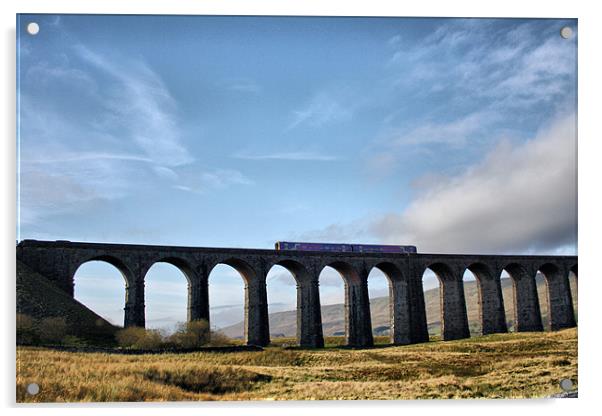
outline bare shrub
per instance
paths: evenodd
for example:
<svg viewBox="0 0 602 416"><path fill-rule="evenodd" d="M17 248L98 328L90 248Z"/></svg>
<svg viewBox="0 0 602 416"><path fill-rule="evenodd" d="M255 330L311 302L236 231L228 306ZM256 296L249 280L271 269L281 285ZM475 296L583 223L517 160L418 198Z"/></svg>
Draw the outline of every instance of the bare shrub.
<svg viewBox="0 0 602 416"><path fill-rule="evenodd" d="M194 348L199 347L208 343L210 339L210 334L209 323L205 320L196 320L191 322L180 323L177 330L169 339L170 343L179 348Z"/></svg>
<svg viewBox="0 0 602 416"><path fill-rule="evenodd" d="M130 327L122 329L116 332L115 337L117 342L119 346L126 348L132 348L141 337L141 334L145 331L144 328L134 327Z"/></svg>
<svg viewBox="0 0 602 416"><path fill-rule="evenodd" d="M67 324L65 318L61 317L48 317L50 318L45 318L40 321L37 326L37 331L39 338L42 343L61 343L61 342L67 333Z"/></svg>
<svg viewBox="0 0 602 416"><path fill-rule="evenodd" d="M17 344L31 344L35 342L37 338L37 335L35 329L35 321L31 316L24 314L17 313L16 318L16 340Z"/></svg>
<svg viewBox="0 0 602 416"><path fill-rule="evenodd" d="M73 335L67 335L61 340L61 344L66 346L77 347L83 347L88 345L85 341L78 337Z"/></svg>
<svg viewBox="0 0 602 416"><path fill-rule="evenodd" d="M155 330L149 330L139 327L130 327L118 331L116 334L116 338L118 345L125 348L144 349L158 349L164 346L164 340L159 331Z"/></svg>
<svg viewBox="0 0 602 416"><path fill-rule="evenodd" d="M223 333L219 331L211 331L210 334L210 339L209 346L232 346L237 344L236 342L227 336Z"/></svg>
<svg viewBox="0 0 602 416"><path fill-rule="evenodd" d="M223 334L219 332L211 331L207 320L197 320L195 321L180 323L175 333L168 336L162 333L158 330L150 330L138 327L131 327L120 330L116 334L116 338L118 345L124 348L143 349L175 348L186 349L198 348L204 346L223 346L236 345L233 341Z"/></svg>
<svg viewBox="0 0 602 416"><path fill-rule="evenodd" d="M159 331L155 330L146 330L144 335L134 346L135 348L144 349L149 349L149 350L162 348L164 345L164 340L162 336Z"/></svg>

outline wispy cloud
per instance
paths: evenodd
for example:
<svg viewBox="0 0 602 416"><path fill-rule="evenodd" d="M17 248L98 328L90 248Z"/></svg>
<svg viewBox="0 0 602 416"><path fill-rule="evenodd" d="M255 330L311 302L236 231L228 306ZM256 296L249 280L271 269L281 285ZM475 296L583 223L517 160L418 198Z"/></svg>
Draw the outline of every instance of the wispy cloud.
<svg viewBox="0 0 602 416"><path fill-rule="evenodd" d="M292 120L286 130L292 130L302 125L306 125L312 127L320 127L329 123L345 121L351 119L353 113L348 103L343 105L343 101L332 93L320 92L312 97L308 104L302 108L292 111Z"/></svg>
<svg viewBox="0 0 602 416"><path fill-rule="evenodd" d="M255 185L254 181L246 176L238 170L228 169L210 169L204 168L200 172L192 171L194 172L186 171L177 176L177 184L172 185L173 188L181 191L199 194L203 194L209 191L223 190L233 186L244 186ZM163 175L175 181L176 179L171 177L166 171Z"/></svg>
<svg viewBox="0 0 602 416"><path fill-rule="evenodd" d="M149 157L156 163L163 166L178 166L192 162L193 158L181 142L180 133L175 115L176 103L158 75L141 60L128 62L126 65L116 64L117 60L110 60L98 53L94 52L82 45L77 45L75 49L78 55L90 64L113 78L115 82L105 98L105 105L111 114L113 123L118 123L121 127L140 148Z"/></svg>
<svg viewBox="0 0 602 416"><path fill-rule="evenodd" d="M382 130L370 144L365 153L365 166L370 176L382 178L394 172L412 156L426 156L433 160L445 156L447 166L466 159L463 154L481 155L500 137L535 131L539 125L554 114L573 110L576 94L576 37L567 41L559 36L558 21L529 21L515 24L487 19L454 19L440 25L429 35L418 41L400 36L390 39L387 44L393 51L387 66L392 93L404 94L403 104L385 116Z"/></svg>
<svg viewBox="0 0 602 416"><path fill-rule="evenodd" d="M181 191L188 192L197 192L199 191L194 191L196 190L192 188L187 186L181 185L174 185L173 188Z"/></svg>
<svg viewBox="0 0 602 416"><path fill-rule="evenodd" d="M222 82L222 85L229 90L243 93L258 94L262 92L262 87L258 83L251 79L245 78L238 78L234 79L229 79Z"/></svg>
<svg viewBox="0 0 602 416"><path fill-rule="evenodd" d="M98 152L83 152L77 153L66 150L57 155L55 155L38 159L26 159L22 160L22 163L27 164L54 164L102 160L130 161L143 162L153 162L150 158L133 154L112 153Z"/></svg>
<svg viewBox="0 0 602 416"><path fill-rule="evenodd" d="M237 170L212 168L196 164L194 158L183 142L178 119L178 105L159 75L140 59L112 57L78 44L69 49L55 62L35 62L27 67L28 88L21 91L22 99L20 141L24 144L21 156L21 200L20 211L22 224L34 223L47 216L85 209L85 203L102 200L110 201L156 185L149 177L149 173L166 182L168 186L182 191L199 193L226 188L233 185L252 185L253 181ZM44 95L44 90L61 87L65 97L77 97L80 105L70 100L65 108L50 100L51 94ZM231 87L251 89L251 84L240 81ZM87 107L82 113L79 107ZM26 145L35 142L36 146Z"/></svg>
<svg viewBox="0 0 602 416"><path fill-rule="evenodd" d="M202 173L201 178L202 184L215 188L221 189L233 184L246 185L251 185L255 182L245 176L239 171L227 169L218 169L213 171Z"/></svg>
<svg viewBox="0 0 602 416"><path fill-rule="evenodd" d="M494 25L492 20L464 19L449 21L418 43L399 42L389 64L390 67L402 73L395 79L398 86L410 87L424 91L425 83L439 85L443 90L452 91L465 99L489 98L493 106L502 104L506 107L525 107L536 102L550 102L572 86L576 63L576 37L570 40L562 39L558 34L559 27L543 26L545 22L525 22L512 28L502 25ZM529 97L522 101L521 97Z"/></svg>
<svg viewBox="0 0 602 416"><path fill-rule="evenodd" d="M60 15L56 15L54 16L46 23L55 28L57 28L61 26L61 17Z"/></svg>
<svg viewBox="0 0 602 416"><path fill-rule="evenodd" d="M477 111L447 122L428 121L408 130L399 132L394 138L390 140L389 145L395 146L437 144L442 144L458 146L466 145L471 137L476 133L485 129L500 118L495 113L488 111Z"/></svg>
<svg viewBox="0 0 602 416"><path fill-rule="evenodd" d="M368 230L366 225L369 221L365 218L361 218L350 223L337 223L331 224L324 228L307 231L293 234L291 241L306 241L323 243L356 241L360 240L365 242L368 237Z"/></svg>
<svg viewBox="0 0 602 416"><path fill-rule="evenodd" d="M365 156L364 169L372 179L381 179L389 175L402 164L399 159L414 158L418 156L429 156L442 149L457 151L464 151L469 146L476 147L491 140L494 125L502 120L501 116L493 111L485 110L478 110L460 117L445 121L429 119L418 122L412 121L403 126L390 129L382 138L373 141ZM498 132L496 136L501 136L503 132Z"/></svg>
<svg viewBox="0 0 602 416"><path fill-rule="evenodd" d="M308 152L285 152L281 153L257 154L237 153L232 156L233 158L247 160L273 160L296 161L332 161L339 160L339 157L330 155Z"/></svg>
<svg viewBox="0 0 602 416"><path fill-rule="evenodd" d="M58 56L54 62L45 61L35 62L26 67L27 87L21 91L21 127L18 135L22 145L20 164L20 219L23 224L33 223L46 216L84 209L89 202L121 198L148 186L148 170L165 179L175 180L177 175L172 169L192 162L193 158L181 141L176 114L177 105L158 75L141 60L109 58L82 45L77 45ZM61 88L61 95L47 94L43 92ZM55 97L66 97L67 101L58 104Z"/></svg>
<svg viewBox="0 0 602 416"><path fill-rule="evenodd" d="M153 169L157 175L165 179L173 181L177 181L179 179L179 175L172 169L162 166L154 166Z"/></svg>

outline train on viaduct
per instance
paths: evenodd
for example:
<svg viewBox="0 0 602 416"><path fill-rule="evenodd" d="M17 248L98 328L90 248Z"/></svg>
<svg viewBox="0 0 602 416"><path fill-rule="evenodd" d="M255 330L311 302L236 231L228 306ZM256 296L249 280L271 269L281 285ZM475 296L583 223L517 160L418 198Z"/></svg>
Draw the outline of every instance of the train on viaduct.
<svg viewBox="0 0 602 416"><path fill-rule="evenodd" d="M429 341L422 280L425 270L430 269L436 274L440 282L442 337L445 341L470 337L463 285L463 275L468 269L475 275L478 287L479 316L483 334L508 332L501 287L501 273L505 270L513 280L515 326L517 331L543 331L535 277L538 271L545 276L550 331L576 326L569 283L569 272L577 273L577 256L396 253L298 251L257 249L209 248L51 241L23 240L16 246L17 258L72 296L74 292L74 275L80 266L89 261L99 260L110 263L122 273L126 285L124 326L145 326L145 275L156 262L169 263L180 269L188 280L188 320L209 319L209 274L217 264L226 264L237 270L243 278L245 287L244 337L247 344L264 346L270 343L266 278L271 267L278 265L288 269L295 278L297 287L297 342L303 347L320 347L324 346L319 289L319 275L327 265L337 270L344 280L345 292L345 335L347 345L361 347L373 345L368 289L368 275L373 268L379 268L388 278L390 303L390 336L392 344L407 344Z"/></svg>

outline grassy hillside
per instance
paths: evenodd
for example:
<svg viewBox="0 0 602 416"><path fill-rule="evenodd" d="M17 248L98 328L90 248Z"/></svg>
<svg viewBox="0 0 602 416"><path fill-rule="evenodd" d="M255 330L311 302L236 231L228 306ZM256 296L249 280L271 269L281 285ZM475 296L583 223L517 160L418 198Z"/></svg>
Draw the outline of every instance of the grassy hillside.
<svg viewBox="0 0 602 416"><path fill-rule="evenodd" d="M322 310L323 331L325 336L338 335L344 334L344 311L342 303L334 305L323 305ZM372 325L376 336L388 334L389 322L389 302L388 297L371 298ZM270 314L270 333L276 336L294 337L296 333L296 311L287 311ZM425 301L427 313L427 319L430 335L440 335L440 316L439 287L425 291ZM480 334L481 327L478 317L478 298L476 281L464 281L465 295L470 329L473 334ZM514 327L512 283L510 279L506 278L501 281L507 320L510 329ZM548 319L545 289L545 284L543 276L538 275L536 279L542 315L545 325ZM243 322L224 328L223 332L227 335L233 337L240 337L243 333ZM577 309L577 290L574 280L571 278L571 289L575 309Z"/></svg>
<svg viewBox="0 0 602 416"><path fill-rule="evenodd" d="M199 352L183 354L160 354L135 356L94 353L74 353L27 347L17 348L17 402L139 401L257 400L414 399L443 398L522 398L543 397L560 392L559 380L569 378L577 385L577 329L555 332L521 333L500 334L455 341L441 341L412 345L356 350L332 347L312 350L290 349L274 346L255 352ZM41 386L40 393L34 396L26 394L26 385L34 380Z"/></svg>
<svg viewBox="0 0 602 416"><path fill-rule="evenodd" d="M18 313L27 315L38 319L50 317L65 317L69 334L98 345L114 343L114 334L119 328L113 325L98 315L57 287L45 277L35 272L21 262L17 261L17 274L16 278L17 294L16 304Z"/></svg>

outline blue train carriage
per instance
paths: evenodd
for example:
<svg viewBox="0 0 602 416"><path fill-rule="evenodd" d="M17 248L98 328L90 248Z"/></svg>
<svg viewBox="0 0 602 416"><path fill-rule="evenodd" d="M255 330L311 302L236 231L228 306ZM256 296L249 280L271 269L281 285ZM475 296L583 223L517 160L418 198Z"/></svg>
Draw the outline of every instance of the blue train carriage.
<svg viewBox="0 0 602 416"><path fill-rule="evenodd" d="M348 244L320 243L296 242L282 242L280 241L275 243L275 249L278 250L288 251L289 250L303 251L334 252L352 252L353 250L352 245Z"/></svg>

